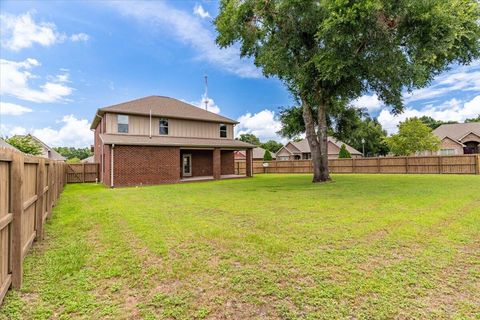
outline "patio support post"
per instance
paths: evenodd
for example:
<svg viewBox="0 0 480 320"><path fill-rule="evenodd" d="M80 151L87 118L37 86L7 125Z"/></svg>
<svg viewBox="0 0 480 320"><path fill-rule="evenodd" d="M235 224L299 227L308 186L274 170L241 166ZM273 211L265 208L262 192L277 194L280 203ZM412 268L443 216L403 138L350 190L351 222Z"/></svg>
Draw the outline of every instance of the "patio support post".
<svg viewBox="0 0 480 320"><path fill-rule="evenodd" d="M220 179L221 177L221 152L220 148L214 148L213 153L213 178L216 179Z"/></svg>
<svg viewBox="0 0 480 320"><path fill-rule="evenodd" d="M252 160L253 162L252 153L252 149L247 149L246 152L246 176L248 177L252 177L253 173L253 165Z"/></svg>

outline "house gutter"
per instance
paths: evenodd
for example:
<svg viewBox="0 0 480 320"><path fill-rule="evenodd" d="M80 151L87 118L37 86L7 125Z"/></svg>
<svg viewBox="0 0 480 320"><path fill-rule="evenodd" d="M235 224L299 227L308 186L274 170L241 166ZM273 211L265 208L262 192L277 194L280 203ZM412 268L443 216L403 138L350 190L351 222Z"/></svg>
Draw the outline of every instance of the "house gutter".
<svg viewBox="0 0 480 320"><path fill-rule="evenodd" d="M97 126L100 125L100 130L99 137L102 144L101 159L101 180L103 183L104 179L104 143L102 137L101 138L102 128L103 116L101 116L97 113L96 112L95 116L101 119L99 124L97 124Z"/></svg>
<svg viewBox="0 0 480 320"><path fill-rule="evenodd" d="M115 187L114 186L114 150L115 144L112 144L111 147L111 168L110 172L111 178L110 176L111 188Z"/></svg>

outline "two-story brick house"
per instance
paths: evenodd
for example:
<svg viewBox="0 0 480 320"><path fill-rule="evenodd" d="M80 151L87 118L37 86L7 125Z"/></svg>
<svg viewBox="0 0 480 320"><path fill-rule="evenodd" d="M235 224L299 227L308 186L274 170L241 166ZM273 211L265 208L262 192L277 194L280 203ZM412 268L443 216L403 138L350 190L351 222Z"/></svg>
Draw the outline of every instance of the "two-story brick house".
<svg viewBox="0 0 480 320"><path fill-rule="evenodd" d="M151 184L172 183L193 179L220 179L234 176L234 150L245 150L247 157L247 177L252 175L252 145L234 139L234 126L236 121L202 109L176 99L160 96L150 96L143 98L99 109L98 109L90 127L94 132L94 161L100 163L100 178L103 183L109 186L147 185Z"/></svg>

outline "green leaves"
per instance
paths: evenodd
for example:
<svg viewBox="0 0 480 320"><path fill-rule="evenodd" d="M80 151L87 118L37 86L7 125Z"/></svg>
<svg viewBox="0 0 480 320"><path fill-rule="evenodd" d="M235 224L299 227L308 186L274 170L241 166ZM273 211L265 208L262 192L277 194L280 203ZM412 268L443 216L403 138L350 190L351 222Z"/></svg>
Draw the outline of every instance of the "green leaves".
<svg viewBox="0 0 480 320"><path fill-rule="evenodd" d="M431 131L432 130L418 118L410 118L399 124L399 132L387 138L386 141L392 153L397 156L409 156L421 151L436 151L439 149L440 141Z"/></svg>
<svg viewBox="0 0 480 320"><path fill-rule="evenodd" d="M240 43L242 55L252 56L257 66L261 67L265 75L279 77L296 96L302 93L320 95L326 100L353 99L369 91L375 91L381 99L397 113L403 110L402 91L425 86L451 63L468 63L480 56L480 28L478 22L480 15L479 3L475 0L435 0L425 1L411 0L395 1L379 0L357 1L326 0L318 2L277 0L268 2L248 0L222 0L220 8L220 13L214 22L219 33L217 43L223 47Z"/></svg>
<svg viewBox="0 0 480 320"><path fill-rule="evenodd" d="M351 156L350 152L346 149L346 145L344 144L342 144L340 149L338 157L341 158L351 158Z"/></svg>
<svg viewBox="0 0 480 320"><path fill-rule="evenodd" d="M21 151L27 154L34 155L40 155L42 149L40 145L35 141L34 141L30 135L26 135L24 136L14 136L5 139L6 142Z"/></svg>

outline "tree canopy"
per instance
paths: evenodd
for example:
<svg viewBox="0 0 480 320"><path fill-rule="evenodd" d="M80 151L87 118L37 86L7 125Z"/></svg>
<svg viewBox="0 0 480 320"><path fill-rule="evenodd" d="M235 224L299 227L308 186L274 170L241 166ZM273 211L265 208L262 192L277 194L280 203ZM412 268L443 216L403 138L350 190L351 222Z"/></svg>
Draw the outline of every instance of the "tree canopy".
<svg viewBox="0 0 480 320"><path fill-rule="evenodd" d="M418 118L410 118L402 122L398 126L398 133L386 138L386 141L389 146L392 153L397 156L409 156L416 153L426 151L438 151L440 144L440 139L432 133L431 129Z"/></svg>
<svg viewBox="0 0 480 320"><path fill-rule="evenodd" d="M283 144L274 140L268 140L267 142L263 143L261 143L261 147L266 150L271 151L269 152L276 153L282 146L283 148Z"/></svg>
<svg viewBox="0 0 480 320"><path fill-rule="evenodd" d="M54 147L53 149L63 156L67 158L68 159L72 159L77 158L80 160L82 160L92 155L91 149L87 147L83 148L67 147Z"/></svg>
<svg viewBox="0 0 480 320"><path fill-rule="evenodd" d="M30 135L27 135L23 136L14 136L5 139L6 142L21 151L27 154L34 155L40 155L42 149L41 145L36 142Z"/></svg>
<svg viewBox="0 0 480 320"><path fill-rule="evenodd" d="M475 118L467 118L465 121L465 123L474 122L480 122L480 114Z"/></svg>
<svg viewBox="0 0 480 320"><path fill-rule="evenodd" d="M457 121L446 121L436 120L431 117L427 116L423 116L418 119L420 120L432 130L434 130L443 124L447 124L458 123Z"/></svg>
<svg viewBox="0 0 480 320"><path fill-rule="evenodd" d="M259 1L253 0L221 0L220 13L214 21L219 34L216 42L222 47L239 44L241 56L252 57L256 65L262 69L264 75L278 77L299 102L307 139L311 148L314 165L314 182L329 180L327 152L327 118L340 114L350 101L368 92L374 92L396 114L404 109L402 97L403 92L427 86L432 79L443 71L452 63L466 64L480 56L480 27L478 23L480 16L478 0L434 0L426 1L410 0L320 1L286 0Z"/></svg>
<svg viewBox="0 0 480 320"><path fill-rule="evenodd" d="M252 144L258 146L260 146L261 143L258 137L253 134L249 133L244 133L246 134L240 134L240 135L238 139L241 141Z"/></svg>

